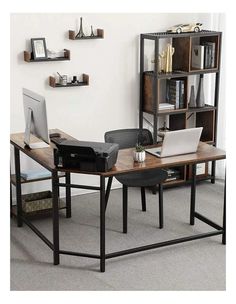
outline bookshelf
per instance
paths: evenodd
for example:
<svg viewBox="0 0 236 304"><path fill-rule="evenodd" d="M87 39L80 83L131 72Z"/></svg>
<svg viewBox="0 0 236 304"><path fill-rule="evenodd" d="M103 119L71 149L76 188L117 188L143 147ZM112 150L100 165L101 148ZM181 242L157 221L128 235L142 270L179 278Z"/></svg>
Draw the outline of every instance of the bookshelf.
<svg viewBox="0 0 236 304"><path fill-rule="evenodd" d="M159 124L165 119L168 119L168 129L173 130L184 129L190 127L203 127L203 131L200 140L212 145L216 145L217 131L217 124L219 93L221 46L221 42L222 32L204 30L197 33L193 32L179 34L162 32L141 34L140 37L140 92L139 115L139 127L143 128L146 121L152 126L154 143L156 143L162 140L158 135L158 128L163 126ZM197 93L199 79L201 76L204 80L211 75L213 88L210 95L205 96L205 107L200 107L190 108L188 104L190 95L190 85L193 80L195 81L195 98ZM170 102L170 93L168 93L168 83L174 83L180 81L183 85L182 103L180 108L176 103L174 108L162 108L162 103L166 103ZM172 57L172 71L167 73L160 69L161 63L161 59L160 55L167 44L174 48L174 53ZM195 67L193 61L193 51L200 46L211 53L207 62L203 62L200 67ZM171 181L166 182L166 185L180 185L189 181L191 170L190 166L182 168L178 168L181 178ZM215 162L211 162L211 166L205 165L205 172L203 168L197 176L199 180L206 179L210 179L213 184L215 181ZM154 59L150 54L147 49L151 46L154 51ZM147 66L147 61L153 63L152 67ZM212 169L209 175L209 166ZM205 49L205 44L209 47Z"/></svg>

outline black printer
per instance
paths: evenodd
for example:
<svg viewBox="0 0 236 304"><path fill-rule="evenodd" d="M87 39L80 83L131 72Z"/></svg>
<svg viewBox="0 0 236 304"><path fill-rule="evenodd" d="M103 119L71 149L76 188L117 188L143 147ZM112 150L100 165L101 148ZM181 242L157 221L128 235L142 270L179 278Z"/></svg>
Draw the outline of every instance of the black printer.
<svg viewBox="0 0 236 304"><path fill-rule="evenodd" d="M113 167L116 162L119 148L119 144L111 143L93 142L73 140L65 139L61 139L58 143L54 142L56 146L54 150L54 163L56 167L61 168L72 168L77 169L82 171L99 172L105 172L109 170Z"/></svg>

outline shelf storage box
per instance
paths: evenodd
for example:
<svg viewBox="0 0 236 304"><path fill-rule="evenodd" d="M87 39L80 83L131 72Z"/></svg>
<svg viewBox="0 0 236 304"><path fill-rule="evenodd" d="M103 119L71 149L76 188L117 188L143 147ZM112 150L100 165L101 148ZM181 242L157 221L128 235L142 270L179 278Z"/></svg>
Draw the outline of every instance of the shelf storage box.
<svg viewBox="0 0 236 304"><path fill-rule="evenodd" d="M41 211L48 211L52 209L52 192L50 191L41 191L43 192L39 192L22 195L22 208L23 212L27 213L35 213ZM64 203L60 198L59 200L59 208L62 208L64 204Z"/></svg>

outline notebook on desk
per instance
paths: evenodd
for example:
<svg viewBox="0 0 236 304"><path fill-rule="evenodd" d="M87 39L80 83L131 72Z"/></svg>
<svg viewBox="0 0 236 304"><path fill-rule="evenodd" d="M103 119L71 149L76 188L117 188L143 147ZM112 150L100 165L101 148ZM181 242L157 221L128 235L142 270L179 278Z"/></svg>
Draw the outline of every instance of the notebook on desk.
<svg viewBox="0 0 236 304"><path fill-rule="evenodd" d="M197 150L203 127L198 127L200 128L193 128L166 132L165 135L162 146L160 147L150 148L146 149L146 152L158 157L165 157L178 155L182 154L195 153Z"/></svg>

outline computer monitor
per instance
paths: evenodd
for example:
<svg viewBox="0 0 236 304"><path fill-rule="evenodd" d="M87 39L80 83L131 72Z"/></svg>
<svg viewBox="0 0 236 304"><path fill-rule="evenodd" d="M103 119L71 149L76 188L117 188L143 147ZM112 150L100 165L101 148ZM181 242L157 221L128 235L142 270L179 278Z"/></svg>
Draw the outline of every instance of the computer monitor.
<svg viewBox="0 0 236 304"><path fill-rule="evenodd" d="M46 107L45 98L27 89L23 88L23 96L24 112L26 125L24 143L32 149L48 147L49 145L49 135L47 121ZM34 143L30 143L30 136L31 134L42 140L41 142Z"/></svg>

